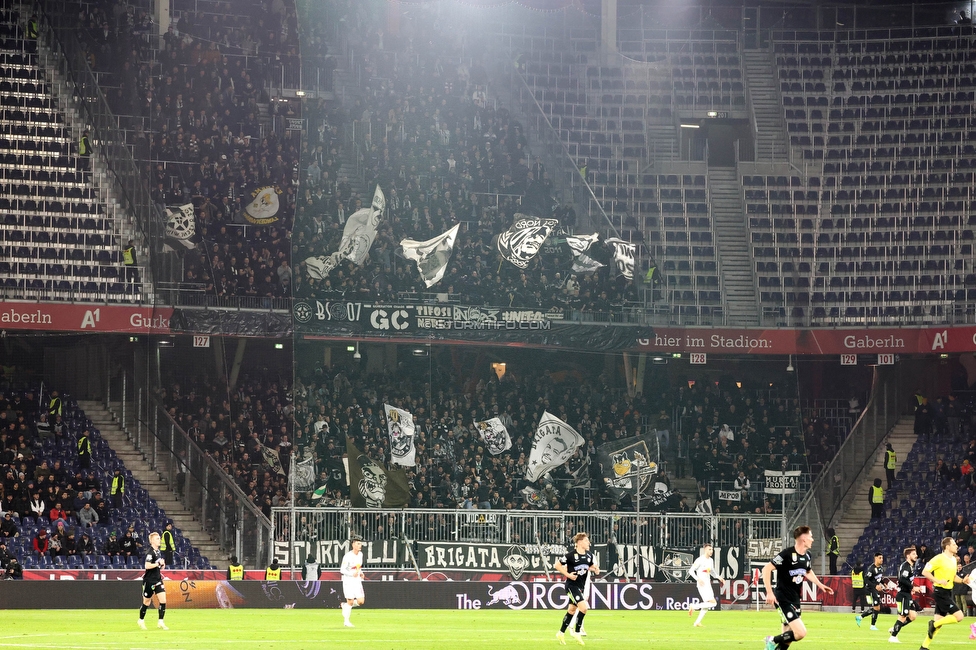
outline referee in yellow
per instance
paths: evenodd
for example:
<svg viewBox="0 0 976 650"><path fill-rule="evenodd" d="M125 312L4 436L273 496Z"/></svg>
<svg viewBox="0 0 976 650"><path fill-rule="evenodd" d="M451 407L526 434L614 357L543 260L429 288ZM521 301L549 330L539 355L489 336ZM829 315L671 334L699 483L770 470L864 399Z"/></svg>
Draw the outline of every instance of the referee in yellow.
<svg viewBox="0 0 976 650"><path fill-rule="evenodd" d="M942 626L963 621L964 614L955 603L952 592L954 583L964 583L963 579L956 575L957 567L956 553L958 549L956 541L951 537L945 537L942 541L942 552L931 559L924 567L922 574L926 579L931 580L934 586L934 599L935 603L933 620L929 622L927 635L920 648L927 649Z"/></svg>

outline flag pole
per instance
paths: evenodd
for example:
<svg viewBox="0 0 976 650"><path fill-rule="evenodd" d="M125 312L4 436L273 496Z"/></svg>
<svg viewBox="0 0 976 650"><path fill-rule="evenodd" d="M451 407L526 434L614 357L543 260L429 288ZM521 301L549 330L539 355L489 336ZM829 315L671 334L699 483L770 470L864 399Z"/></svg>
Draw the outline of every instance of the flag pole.
<svg viewBox="0 0 976 650"><path fill-rule="evenodd" d="M641 566L641 547L640 543L641 539L640 518L640 507L641 485L640 469L637 468L636 503L636 555L637 559L635 575L636 584L641 582L640 574Z"/></svg>
<svg viewBox="0 0 976 650"><path fill-rule="evenodd" d="M289 554L288 552L289 563L294 571L294 566L292 554L295 548L296 509L294 484L295 476L295 463L294 454L290 454L289 479L288 477L289 492L290 519L289 534L290 539Z"/></svg>

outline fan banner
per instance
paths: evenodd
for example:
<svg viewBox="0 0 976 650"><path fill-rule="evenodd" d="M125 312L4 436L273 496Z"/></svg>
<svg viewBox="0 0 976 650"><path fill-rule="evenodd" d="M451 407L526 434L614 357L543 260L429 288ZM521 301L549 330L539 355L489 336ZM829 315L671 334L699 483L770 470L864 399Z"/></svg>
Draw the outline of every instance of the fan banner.
<svg viewBox="0 0 976 650"><path fill-rule="evenodd" d="M502 257L517 267L523 269L528 267L530 261L537 255L546 239L558 225L558 220L535 218L517 212L513 226L496 237L496 247Z"/></svg>
<svg viewBox="0 0 976 650"><path fill-rule="evenodd" d="M177 250L174 245L182 246L188 249L193 249L197 246L194 240L196 233L193 203L188 203L180 206L166 208L166 224L165 228L166 238L166 243L172 250Z"/></svg>
<svg viewBox="0 0 976 650"><path fill-rule="evenodd" d="M351 439L347 438L346 443L351 500L352 507L359 508L404 507L409 503L410 494L406 476L403 470L389 470L360 451Z"/></svg>
<svg viewBox="0 0 976 650"><path fill-rule="evenodd" d="M362 265L376 237L378 224L386 206L385 195L378 184L374 192L373 202L370 207L361 209L350 215L344 226L343 234L338 251L328 256L313 256L305 260L307 272L314 279L324 279L344 258L358 265Z"/></svg>
<svg viewBox="0 0 976 650"><path fill-rule="evenodd" d="M285 472L281 464L279 455L276 451L260 444L260 451L264 460L271 468L274 472L280 475L285 475Z"/></svg>
<svg viewBox="0 0 976 650"><path fill-rule="evenodd" d="M412 467L416 465L416 450L414 438L415 428L412 414L404 410L384 404L384 407L391 447L391 460L393 464Z"/></svg>
<svg viewBox="0 0 976 650"><path fill-rule="evenodd" d="M434 238L421 242L410 239L405 239L401 241L402 254L404 258L415 261L422 278L428 288L439 282L444 276L460 226L459 223L446 232Z"/></svg>
<svg viewBox="0 0 976 650"><path fill-rule="evenodd" d="M240 214L239 222L257 226L264 226L274 224L281 219L282 205L280 196L283 192L278 185L264 185L251 190L248 196L250 200Z"/></svg>
<svg viewBox="0 0 976 650"><path fill-rule="evenodd" d="M506 451L512 447L512 442L509 434L506 428L499 418L495 417L485 421L475 422L475 426L478 432L479 436L485 443L488 450L491 454L496 456Z"/></svg>
<svg viewBox="0 0 976 650"><path fill-rule="evenodd" d="M608 238L605 242L613 247L613 258L616 264L618 273L629 280L633 279L634 273L636 253L636 245L617 238Z"/></svg>
<svg viewBox="0 0 976 650"><path fill-rule="evenodd" d="M602 478L610 493L618 499L626 495L636 495L639 491L642 496L648 496L652 488L652 479L658 471L658 448L656 436L638 436L604 444L596 449Z"/></svg>
<svg viewBox="0 0 976 650"><path fill-rule="evenodd" d="M534 436L533 444L530 454L526 476L527 481L534 482L553 469L566 463L585 442L578 432L560 419L545 411L542 416Z"/></svg>
<svg viewBox="0 0 976 650"><path fill-rule="evenodd" d="M588 235L566 236L566 242L574 257L572 267L572 271L578 273L591 273L596 271L605 265L593 259L588 254L588 250L598 241L599 235L595 233Z"/></svg>
<svg viewBox="0 0 976 650"><path fill-rule="evenodd" d="M304 460L297 462L295 466L296 470L293 489L297 492L308 492L314 490L316 477L315 468L315 461L313 457L309 457Z"/></svg>

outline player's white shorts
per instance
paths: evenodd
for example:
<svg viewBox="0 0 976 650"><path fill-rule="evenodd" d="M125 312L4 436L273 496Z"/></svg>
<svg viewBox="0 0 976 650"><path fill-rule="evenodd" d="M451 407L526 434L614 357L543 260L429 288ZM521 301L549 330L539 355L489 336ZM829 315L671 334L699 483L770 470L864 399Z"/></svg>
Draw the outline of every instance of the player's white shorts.
<svg viewBox="0 0 976 650"><path fill-rule="evenodd" d="M697 586L700 597L703 602L712 602L716 600L713 591L711 583L706 583L705 585L699 584Z"/></svg>
<svg viewBox="0 0 976 650"><path fill-rule="evenodd" d="M342 580L344 599L364 599L364 595L363 582L361 578L343 577Z"/></svg>

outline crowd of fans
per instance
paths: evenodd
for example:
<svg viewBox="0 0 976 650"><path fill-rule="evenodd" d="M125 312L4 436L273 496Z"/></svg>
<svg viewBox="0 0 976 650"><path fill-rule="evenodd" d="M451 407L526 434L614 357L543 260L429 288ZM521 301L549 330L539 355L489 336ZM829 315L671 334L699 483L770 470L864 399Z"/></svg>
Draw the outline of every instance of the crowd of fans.
<svg viewBox="0 0 976 650"><path fill-rule="evenodd" d="M316 486L328 489L320 505L347 505L349 496L342 463L347 437L375 461L389 462L390 447L383 405L394 405L412 412L416 426L417 467L408 470L413 507L520 509L538 507L523 499L524 478L534 430L545 409L575 427L587 442L567 465L552 473L551 484L542 485L545 507L564 510L628 509L634 506L627 500L618 504L603 488L597 448L604 443L645 433L645 426L660 426L661 420L651 414L670 410L668 396L628 396L622 387L612 387L605 375L589 379L542 370L481 376L462 383L451 377L450 365L434 364L433 390L427 376L365 374L362 370L320 370L289 388L284 384L246 377L235 390L204 380L176 385L160 397L179 422L237 482L252 501L269 513L272 506L288 503L287 473L293 453L298 460L314 455L319 477ZM495 457L487 452L472 423L495 417L502 418L512 438L513 448ZM276 451L283 473L276 473L262 454L262 447Z"/></svg>
<svg viewBox="0 0 976 650"><path fill-rule="evenodd" d="M0 565L6 578L22 578L23 565L16 558L17 550L30 554L36 560L43 558L84 558L89 555L127 558L138 554L143 544L134 524L122 521L122 494L106 499L111 490L93 469L90 448L81 439L95 436L90 429L80 428L78 436L72 432L65 419L65 405L56 391L42 396L30 391L0 390L0 473L3 477L0 487ZM126 531L119 537L113 529L107 535L103 532L113 528Z"/></svg>
<svg viewBox="0 0 976 650"><path fill-rule="evenodd" d="M414 265L395 254L401 239L426 240L462 223L444 279L431 290L451 295L466 303L602 312L614 311L638 299L635 285L620 275L606 251L597 247L589 254L606 265L595 273L573 273L570 249L555 244L545 249L523 270L500 260L492 238L510 227L515 213L558 218L563 231L572 232L577 220L572 206L554 206L552 183L541 163L531 163L524 128L515 117L484 96L491 62L477 60L486 50L460 42L439 23L435 13L418 7L423 17L404 22L398 35L380 33L361 11L350 16L353 32L364 35L353 52L365 79L363 98L337 110L323 102L306 104L312 155L304 156L305 177L295 230L296 295L362 294L391 300L403 294L429 292ZM310 256L330 254L338 249L346 217L371 201L371 194L377 183L385 191L388 207L367 263L360 268L348 261L323 280L308 277L301 262ZM367 195L362 197L340 178L333 144L340 129L350 129L354 123ZM429 38L430 29L444 31L443 38Z"/></svg>
<svg viewBox="0 0 976 650"><path fill-rule="evenodd" d="M693 382L692 386L679 388L676 399L683 425L679 448L686 449L692 475L698 482L701 498L711 498L713 510L718 512L769 513L777 511L777 500L763 494L764 470L786 471L791 470L809 471L805 439L800 435L801 417L794 399L774 399L752 391L724 389L712 382ZM737 494L737 498L720 499L715 496L717 489ZM819 422L810 422L808 418L805 423L808 428L823 430ZM677 464L679 470L684 468L684 464Z"/></svg>
<svg viewBox="0 0 976 650"><path fill-rule="evenodd" d="M129 133L135 157L144 168L155 202L161 206L194 205L197 248L185 254L184 281L201 286L210 296L290 296L290 236L299 182L300 132L283 129L284 121L274 117L298 117L302 113L298 101L270 101L269 82L283 70L298 71L299 64L295 5L281 0L204 4L176 12L156 57L150 45L152 28L148 14L116 0L80 4L78 17L94 69L105 74L100 80L111 106ZM277 220L266 226L240 225L242 210L252 201L251 191L270 185L280 189ZM262 125L262 105L270 105L270 118Z"/></svg>

